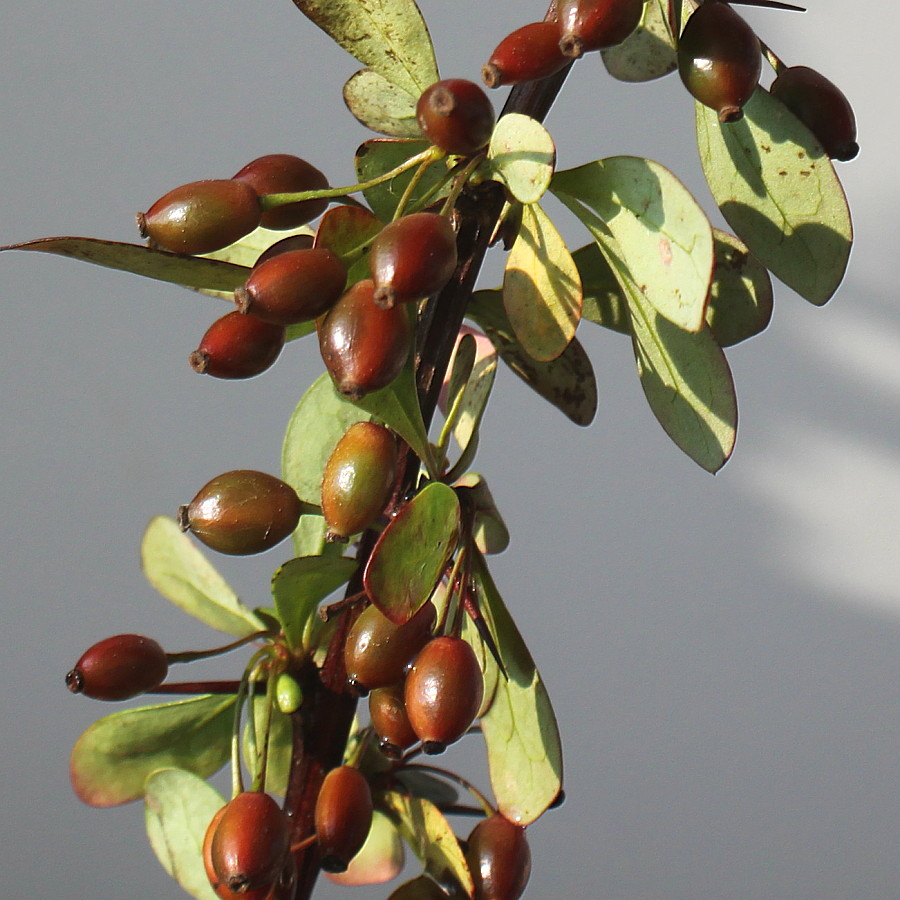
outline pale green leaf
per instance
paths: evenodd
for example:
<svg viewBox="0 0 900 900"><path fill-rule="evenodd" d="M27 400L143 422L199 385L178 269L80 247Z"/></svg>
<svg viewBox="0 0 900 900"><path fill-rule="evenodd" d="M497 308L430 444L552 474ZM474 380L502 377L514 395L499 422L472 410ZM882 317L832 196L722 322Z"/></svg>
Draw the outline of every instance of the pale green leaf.
<svg viewBox="0 0 900 900"><path fill-rule="evenodd" d="M354 74L345 84L343 90L343 99L349 110L360 123L374 131L400 138L413 138L421 136L421 129L416 118L416 106L417 98L372 70L364 69Z"/></svg>
<svg viewBox="0 0 900 900"><path fill-rule="evenodd" d="M306 224L293 229L281 230L275 230L259 227L234 243L222 249L205 254L202 258L227 262L243 267L252 268L261 254L275 244L286 238L301 235L315 235L313 229Z"/></svg>
<svg viewBox="0 0 900 900"><path fill-rule="evenodd" d="M623 43L601 50L601 55L608 72L617 79L626 82L646 82L663 76L677 69L676 44L668 18L669 0L646 0L641 21L636 29Z"/></svg>
<svg viewBox="0 0 900 900"><path fill-rule="evenodd" d="M852 240L852 226L847 201L832 164L809 130L763 89L759 87L744 108L743 118L731 124L720 124L714 111L696 103L697 142L705 175L714 198L733 231L774 275L811 303L822 306L833 295L845 274Z"/></svg>
<svg viewBox="0 0 900 900"><path fill-rule="evenodd" d="M574 251L573 257L581 278L584 292L583 319L593 322L609 329L625 334L630 334L630 325L625 294L611 265L601 251L597 243L592 243Z"/></svg>
<svg viewBox="0 0 900 900"><path fill-rule="evenodd" d="M487 355L472 359L472 366L465 380L459 387L459 393L453 398L453 383L451 379L449 402L451 406L451 425L454 436L461 449L465 451L476 437L493 386L497 365L497 352L492 352ZM465 344L468 339L474 355L475 339L470 335L465 335L461 344Z"/></svg>
<svg viewBox="0 0 900 900"><path fill-rule="evenodd" d="M197 547L193 540L182 532L176 521L164 516L156 516L148 525L141 544L141 555L144 574L156 590L185 612L213 628L240 637L263 629L264 625L254 613L240 601L230 587Z"/></svg>
<svg viewBox="0 0 900 900"><path fill-rule="evenodd" d="M464 496L474 509L474 520L473 537L478 548L483 554L500 554L507 548L510 540L510 534L498 509L485 479L478 473L470 472L455 482L454 486L457 490L458 494Z"/></svg>
<svg viewBox="0 0 900 900"><path fill-rule="evenodd" d="M541 198L549 186L555 166L556 150L552 137L543 125L535 119L519 113L508 113L500 118L491 137L488 149L488 157L496 174L516 199L525 204L535 203Z"/></svg>
<svg viewBox="0 0 900 900"><path fill-rule="evenodd" d="M257 748L254 753L260 748L268 721L269 727L269 743L266 772L265 791L283 796L286 793L291 765L293 747L291 718L276 707L271 707L271 719L269 719L269 704L267 695L260 693L251 698L256 732ZM251 751L250 725L248 721L244 726L243 745L245 759L249 759Z"/></svg>

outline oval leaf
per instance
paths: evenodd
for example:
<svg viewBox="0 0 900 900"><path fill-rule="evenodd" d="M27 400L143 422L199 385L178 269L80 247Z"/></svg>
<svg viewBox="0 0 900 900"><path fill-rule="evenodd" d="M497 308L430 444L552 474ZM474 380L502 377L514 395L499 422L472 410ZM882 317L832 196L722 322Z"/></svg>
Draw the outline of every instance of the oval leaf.
<svg viewBox="0 0 900 900"><path fill-rule="evenodd" d="M143 795L146 778L158 769L174 767L184 769L204 778L219 770L229 759L235 700L235 695L201 696L201 697L123 711L102 718L89 727L75 743L70 759L70 776L76 795L86 804L97 807L109 807L135 800Z"/></svg>
<svg viewBox="0 0 900 900"><path fill-rule="evenodd" d="M224 798L205 781L192 773L181 769L169 768L156 771L147 780L145 788L145 824L150 844L164 869L185 891L197 900L216 900L217 896L209 883L202 859L203 840L211 819L225 803Z"/></svg>
<svg viewBox="0 0 900 900"><path fill-rule="evenodd" d="M416 98L379 74L368 69L363 69L352 76L345 84L343 90L343 99L349 110L360 123L374 131L400 138L413 138L422 136L416 116Z"/></svg>
<svg viewBox="0 0 900 900"><path fill-rule="evenodd" d="M732 230L773 274L811 303L822 306L834 293L844 276L852 243L852 226L847 202L833 166L809 130L761 87L744 107L744 118L727 126L720 124L714 111L696 103L697 142L706 179L715 200Z"/></svg>
<svg viewBox="0 0 900 900"><path fill-rule="evenodd" d="M269 698L264 694L258 694L252 698L252 705L257 741L261 741L267 724L269 723L269 741L266 772L265 788L267 792L284 796L287 789L293 751L292 738L292 728L290 715L283 713L276 707L272 707L269 719ZM243 745L245 759L251 758L250 726L248 721L244 728Z"/></svg>
<svg viewBox="0 0 900 900"><path fill-rule="evenodd" d="M600 51L606 70L615 78L625 82L644 82L664 76L677 68L675 41L668 17L669 0L647 0L639 27L622 43Z"/></svg>
<svg viewBox="0 0 900 900"><path fill-rule="evenodd" d="M547 189L553 174L556 158L556 149L552 137L543 125L535 119L519 113L509 113L500 118L492 135L488 149L488 157L491 161L493 169L515 198L525 204L538 202Z"/></svg>
<svg viewBox="0 0 900 900"><path fill-rule="evenodd" d="M364 588L372 603L386 616L398 625L409 620L427 600L434 590L455 550L459 534L460 516L459 502L453 489L438 481L427 485L394 516L380 536L367 562L363 578Z"/></svg>
<svg viewBox="0 0 900 900"><path fill-rule="evenodd" d="M260 619L240 601L227 583L205 557L187 534L183 533L175 521L164 516L156 516L148 525L141 544L141 555L144 574L156 590L182 610L213 628L238 637L242 637L265 628Z"/></svg>
<svg viewBox="0 0 900 900"><path fill-rule="evenodd" d="M329 249L334 253L349 267L366 253L370 243L382 228L382 224L372 212L362 208L345 205L340 205L328 210L321 218L313 246Z"/></svg>
<svg viewBox="0 0 900 900"><path fill-rule="evenodd" d="M565 243L550 220L537 204L524 205L521 228L507 259L503 284L503 304L519 343L532 358L539 361L547 361L557 358L571 341L581 317L582 293L580 278Z"/></svg>
<svg viewBox="0 0 900 900"><path fill-rule="evenodd" d="M352 858L346 871L338 874L325 873L326 878L333 883L349 886L356 886L385 883L398 875L403 868L404 860L403 846L399 832L393 822L381 810L374 810L372 823L364 844L357 854Z"/></svg>
<svg viewBox="0 0 900 900"><path fill-rule="evenodd" d="M655 162L635 157L613 157L561 172L554 176L552 188L590 228L605 254L617 253L619 265L628 271L632 280L660 313L685 330L697 331L702 327L713 267L713 242L711 226L704 212L684 186L667 169ZM597 214L605 227L592 226L572 203L573 198Z"/></svg>
<svg viewBox="0 0 900 900"><path fill-rule="evenodd" d="M509 531L496 505L486 480L478 473L470 472L458 480L454 486L457 490L462 489L474 509L474 524L473 537L478 548L484 554L499 554L507 549L510 539Z"/></svg>
<svg viewBox="0 0 900 900"><path fill-rule="evenodd" d="M584 295L583 318L607 328L625 334L630 334L630 324L624 292L610 264L595 242L580 248L572 254L582 280Z"/></svg>

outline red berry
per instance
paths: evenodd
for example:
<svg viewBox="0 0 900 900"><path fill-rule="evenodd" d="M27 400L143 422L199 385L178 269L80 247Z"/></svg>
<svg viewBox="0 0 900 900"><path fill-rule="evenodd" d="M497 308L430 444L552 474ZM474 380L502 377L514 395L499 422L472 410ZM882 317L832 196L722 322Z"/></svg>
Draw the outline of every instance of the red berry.
<svg viewBox="0 0 900 900"><path fill-rule="evenodd" d="M509 821L499 812L475 826L467 841L466 859L475 885L474 900L517 900L522 896L530 876L531 856L524 828Z"/></svg>
<svg viewBox="0 0 900 900"><path fill-rule="evenodd" d="M380 741L380 749L388 758L396 760L401 758L403 752L417 743L418 739L406 713L403 683L376 689L369 694L368 702L371 724Z"/></svg>
<svg viewBox="0 0 900 900"><path fill-rule="evenodd" d="M168 671L168 661L166 653L155 640L135 634L123 634L107 638L88 648L65 678L67 687L74 693L81 693L90 698L109 701L125 700L154 689L165 679Z"/></svg>
<svg viewBox="0 0 900 900"><path fill-rule="evenodd" d="M197 350L190 354L189 361L192 368L199 373L225 379L243 379L258 375L273 365L285 344L285 327L234 311L215 321L204 335Z"/></svg>
<svg viewBox="0 0 900 900"><path fill-rule="evenodd" d="M289 193L327 189L329 185L325 175L305 160L289 154L271 154L259 158L247 164L232 179L250 185L259 196L270 194ZM323 213L329 204L328 198L317 198L272 208L263 213L260 224L267 228L281 230L298 227L309 222Z"/></svg>
<svg viewBox="0 0 900 900"><path fill-rule="evenodd" d="M558 8L559 49L567 57L576 58L587 52L598 50L621 43L637 28L643 14L643 0L562 0Z"/></svg>
<svg viewBox="0 0 900 900"><path fill-rule="evenodd" d="M145 213L138 213L137 220L141 235L160 247L175 253L195 255L209 253L223 248L237 241L258 227L262 213L257 192L247 183L229 180L206 180L186 184L172 190L161 198Z"/></svg>
<svg viewBox="0 0 900 900"><path fill-rule="evenodd" d="M496 48L482 69L482 77L485 84L491 88L521 83L546 77L558 71L570 61L562 54L559 44L559 29L556 21L542 21L521 26L505 37Z"/></svg>
<svg viewBox="0 0 900 900"><path fill-rule="evenodd" d="M419 125L430 142L446 153L456 155L471 155L486 146L490 139L495 119L492 105L484 91L473 82L462 79L448 79L436 83L425 90L418 100L416 112Z"/></svg>
<svg viewBox="0 0 900 900"><path fill-rule="evenodd" d="M363 846L371 826L373 810L371 791L365 778L355 767L341 766L330 771L326 776L320 789L315 808L315 827L321 858L321 868L327 872L337 873L345 871L350 861Z"/></svg>
<svg viewBox="0 0 900 900"><path fill-rule="evenodd" d="M387 900L451 900L447 893L434 881L424 874L399 886L390 896Z"/></svg>
<svg viewBox="0 0 900 900"><path fill-rule="evenodd" d="M269 246L266 250L261 253L254 264L254 269L274 256L288 251L306 249L312 248L314 244L314 239L313 235L306 234L290 235L282 239Z"/></svg>

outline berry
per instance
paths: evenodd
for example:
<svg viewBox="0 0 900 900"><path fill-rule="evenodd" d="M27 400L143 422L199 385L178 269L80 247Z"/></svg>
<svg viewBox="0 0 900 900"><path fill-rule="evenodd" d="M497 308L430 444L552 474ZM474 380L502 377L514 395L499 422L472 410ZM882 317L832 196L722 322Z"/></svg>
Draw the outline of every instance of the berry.
<svg viewBox="0 0 900 900"><path fill-rule="evenodd" d="M206 180L186 184L172 190L154 203L148 212L136 215L141 237L149 238L153 244L175 253L195 255L209 253L223 248L237 241L258 227L262 213L257 192L247 183L229 180Z"/></svg>
<svg viewBox="0 0 900 900"><path fill-rule="evenodd" d="M106 638L90 647L66 676L65 681L70 691L98 700L115 701L128 699L156 688L166 677L168 670L167 654L155 640L135 634L123 634Z"/></svg>
<svg viewBox="0 0 900 900"><path fill-rule="evenodd" d="M375 286L374 302L383 309L389 309L398 303L418 301L441 290L453 274L457 263L456 235L448 218L435 213L423 212L402 217L385 226L373 241L369 256L369 265Z"/></svg>
<svg viewBox="0 0 900 900"><path fill-rule="evenodd" d="M738 121L743 115L742 107L752 95L757 85L761 70L761 47L753 29L727 4L718 0L708 0L689 17L678 42L677 55L679 73L684 84L695 99L716 111L722 123Z"/></svg>
<svg viewBox="0 0 900 900"><path fill-rule="evenodd" d="M254 264L254 268L258 267L264 262L278 254L293 250L309 249L313 247L314 243L314 237L309 234L298 234L286 237L269 246L266 250L261 253Z"/></svg>
<svg viewBox="0 0 900 900"><path fill-rule="evenodd" d="M403 677L407 666L429 641L436 617L435 606L428 600L404 625L396 625L374 606L369 606L360 614L349 631L344 650L344 661L348 679L359 688L370 690L399 682Z"/></svg>
<svg viewBox="0 0 900 900"><path fill-rule="evenodd" d="M374 302L374 283L370 278L355 284L343 294L326 315L319 328L319 341L322 358L339 391L352 399L358 399L370 392L384 387L391 383L403 367L412 347L413 337L412 326L405 307L401 306L388 310L380 309Z"/></svg>
<svg viewBox="0 0 900 900"><path fill-rule="evenodd" d="M268 194L291 193L326 189L330 186L325 175L305 160L289 154L271 154L259 158L247 164L232 179L247 184L260 196ZM266 228L280 230L290 229L306 224L323 213L329 204L328 198L317 198L272 208L263 212L260 224Z"/></svg>
<svg viewBox="0 0 900 900"><path fill-rule="evenodd" d="M192 352L189 357L190 366L197 372L225 379L244 379L258 375L273 365L285 344L285 327L234 311L215 321L206 332L200 342L198 349Z"/></svg>
<svg viewBox="0 0 900 900"><path fill-rule="evenodd" d="M559 49L568 58L578 58L584 53L602 49L621 43L637 28L643 14L643 0L562 0L558 8Z"/></svg>
<svg viewBox="0 0 900 900"><path fill-rule="evenodd" d="M355 768L348 766L341 766L331 770L326 776L319 791L314 814L315 827L321 858L321 866L324 871L337 873L345 871L350 861L362 847L371 827L373 808L371 792L365 777Z"/></svg>
<svg viewBox="0 0 900 900"><path fill-rule="evenodd" d="M856 125L854 112L846 97L837 86L815 70L804 66L784 68L770 86L770 93L779 100L811 130L829 157L841 161L847 161L854 158L860 149L856 141Z"/></svg>
<svg viewBox="0 0 900 900"><path fill-rule="evenodd" d="M403 683L376 689L369 694L368 702L371 724L380 741L380 749L389 759L398 760L402 757L402 752L416 744L418 739L406 713Z"/></svg>
<svg viewBox="0 0 900 900"><path fill-rule="evenodd" d="M425 90L417 102L416 113L418 124L430 142L446 153L465 156L474 154L488 144L494 125L494 112L490 101L482 89L473 82L463 79L448 79L436 83Z"/></svg>
<svg viewBox="0 0 900 900"><path fill-rule="evenodd" d="M179 523L184 531L190 530L199 540L210 548L229 555L251 555L270 549L288 536L297 526L303 507L293 488L274 476L254 470L236 470L224 473L211 480L201 489L189 504L179 509Z"/></svg>
<svg viewBox="0 0 900 900"><path fill-rule="evenodd" d="M284 671L278 677L276 683L276 702L280 711L285 714L292 714L302 705L303 699L302 688L295 678Z"/></svg>
<svg viewBox="0 0 900 900"><path fill-rule="evenodd" d="M348 271L342 261L331 251L323 248L310 248L279 253L254 267L246 284L235 291L235 301L241 313L250 313L255 317L274 324L285 326L314 319L329 309L343 292Z"/></svg>
<svg viewBox="0 0 900 900"><path fill-rule="evenodd" d="M348 429L335 446L324 468L321 495L321 508L327 527L326 540L343 540L370 527L383 511L392 494L398 463L398 451L396 439L389 429L373 422L357 422Z"/></svg>
<svg viewBox="0 0 900 900"><path fill-rule="evenodd" d="M542 21L525 25L513 31L503 39L493 52L488 61L482 68L482 80L490 88L516 84L546 77L560 70L570 60L562 54L559 44L559 29L556 21Z"/></svg>
<svg viewBox="0 0 900 900"><path fill-rule="evenodd" d="M263 792L249 791L240 794L218 812L206 833L210 835L209 856L213 873L227 890L243 896L249 892L268 888L278 880L287 864L290 848L290 822L273 798Z"/></svg>
<svg viewBox="0 0 900 900"><path fill-rule="evenodd" d="M405 704L410 721L423 746L424 753L433 755L442 752L447 745L456 741L467 731L479 711L483 695L483 678L477 658L470 645L461 638L444 636L432 639L417 656L407 676L405 684Z"/></svg>
<svg viewBox="0 0 900 900"><path fill-rule="evenodd" d="M517 900L522 896L530 876L531 856L524 828L509 821L499 812L475 825L467 841L466 859L475 885L474 900Z"/></svg>
<svg viewBox="0 0 900 900"><path fill-rule="evenodd" d="M387 900L450 900L448 894L434 881L426 875L422 875L410 881L405 883L397 888Z"/></svg>

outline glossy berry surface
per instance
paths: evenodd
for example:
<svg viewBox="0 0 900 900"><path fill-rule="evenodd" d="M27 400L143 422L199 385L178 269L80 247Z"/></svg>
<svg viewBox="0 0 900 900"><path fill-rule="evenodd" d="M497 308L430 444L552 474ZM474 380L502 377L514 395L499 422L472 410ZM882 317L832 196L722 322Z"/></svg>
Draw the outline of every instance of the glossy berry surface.
<svg viewBox="0 0 900 900"><path fill-rule="evenodd" d="M246 896L246 892L268 889L279 879L287 863L290 846L290 824L287 817L272 797L262 792L248 791L238 795L219 812L207 832L210 837L209 854L212 870L221 884L229 891Z"/></svg>
<svg viewBox="0 0 900 900"><path fill-rule="evenodd" d="M448 218L434 213L422 212L402 217L385 226L372 243L369 258L369 265L375 286L374 300L381 308L388 309L398 303L414 302L436 293L448 282L456 267L457 261L456 235Z"/></svg>
<svg viewBox="0 0 900 900"><path fill-rule="evenodd" d="M447 154L467 156L473 154L487 145L492 133L495 119L492 104L482 88L470 81L463 79L447 79L436 83L425 90L417 102L416 114L419 125L429 141Z"/></svg>
<svg viewBox="0 0 900 900"><path fill-rule="evenodd" d="M450 896L434 881L426 875L422 875L398 887L387 900L450 900Z"/></svg>
<svg viewBox="0 0 900 900"><path fill-rule="evenodd" d="M468 839L466 857L475 885L474 900L517 900L524 892L530 875L531 855L525 834L525 829L509 821L499 812L475 826Z"/></svg>
<svg viewBox="0 0 900 900"><path fill-rule="evenodd" d="M307 234L299 234L285 237L269 246L266 250L261 253L254 264L254 268L259 266L269 259L284 252L312 248L314 244L314 239L313 235Z"/></svg>
<svg viewBox="0 0 900 900"><path fill-rule="evenodd" d="M174 189L161 198L145 213L138 213L137 220L141 235L159 247L175 253L192 255L208 253L221 249L237 241L258 227L262 213L257 193L249 184L228 180L206 180L187 184Z"/></svg>
<svg viewBox="0 0 900 900"><path fill-rule="evenodd" d="M432 639L417 656L406 678L405 687L405 703L410 722L423 745L424 753L431 754L442 753L446 746L458 740L472 724L480 708L483 695L483 680L477 657L469 644L460 638L444 636Z"/></svg>
<svg viewBox="0 0 900 900"><path fill-rule="evenodd" d="M784 68L772 84L769 92L784 104L812 132L830 158L842 161L853 159L858 153L857 132L854 112L847 98L836 85L815 70L804 66Z"/></svg>
<svg viewBox="0 0 900 900"><path fill-rule="evenodd" d="M254 267L245 285L234 292L239 311L271 323L285 326L311 320L326 312L336 301L344 290L347 272L344 263L332 252L324 247L286 251L276 255Z"/></svg>
<svg viewBox="0 0 900 900"><path fill-rule="evenodd" d="M234 176L233 180L243 182L252 187L259 197L268 194L289 193L327 189L329 185L326 177L322 172L305 160L289 154L270 154L251 161ZM317 198L272 208L263 212L260 224L266 228L280 230L300 227L323 213L329 204L328 198Z"/></svg>
<svg viewBox="0 0 900 900"><path fill-rule="evenodd" d="M482 80L490 88L516 84L546 77L560 70L569 60L561 51L558 23L551 21L542 21L525 25L513 31L500 42L482 68Z"/></svg>
<svg viewBox="0 0 900 900"><path fill-rule="evenodd" d="M302 507L295 491L283 481L266 473L252 470L235 470L219 475L203 486L190 503L179 510L179 522L183 530L190 530L199 540L210 548L229 555L249 555L259 553L271 548L289 536L298 524Z"/></svg>
<svg viewBox="0 0 900 900"><path fill-rule="evenodd" d="M215 321L204 334L197 349L190 354L189 363L196 372L224 379L245 379L260 374L272 366L280 354L285 342L285 327L234 311Z"/></svg>
<svg viewBox="0 0 900 900"><path fill-rule="evenodd" d="M370 392L389 385L402 369L412 347L413 331L405 306L398 306L388 310L381 309L374 302L374 283L370 278L355 284L343 294L325 316L319 328L319 342L322 358L339 391L352 399L358 399Z"/></svg>
<svg viewBox="0 0 900 900"><path fill-rule="evenodd" d="M562 0L558 8L559 48L566 57L576 58L587 52L603 49L621 43L638 27L643 11L643 0Z"/></svg>
<svg viewBox="0 0 900 900"><path fill-rule="evenodd" d="M368 703L371 724L379 738L381 752L390 759L400 759L403 752L418 742L418 738L409 721L405 706L404 686L401 682L397 684L376 689L369 694Z"/></svg>
<svg viewBox="0 0 900 900"><path fill-rule="evenodd" d="M325 777L317 799L314 816L322 868L328 872L343 872L364 843L371 827L373 808L371 792L365 777L355 768L348 766L340 766L330 771Z"/></svg>
<svg viewBox="0 0 900 900"><path fill-rule="evenodd" d="M344 650L344 661L348 679L361 688L369 690L394 684L403 678L407 666L432 637L431 633L436 617L435 606L428 600L404 625L396 625L374 606L369 606L360 614L349 631Z"/></svg>
<svg viewBox="0 0 900 900"><path fill-rule="evenodd" d="M738 121L742 116L744 104L750 99L757 85L761 70L761 47L753 29L727 4L718 0L708 0L691 15L683 29L677 48L678 69L682 81L694 98L717 112L722 123Z"/></svg>
<svg viewBox="0 0 900 900"><path fill-rule="evenodd" d="M337 443L324 468L321 495L321 507L327 528L326 539L331 540L345 539L364 530L374 523L384 510L393 491L398 463L398 448L393 433L382 425L372 422L358 422L351 426Z"/></svg>
<svg viewBox="0 0 900 900"><path fill-rule="evenodd" d="M168 671L167 654L155 640L135 634L123 634L106 638L90 647L81 657L65 679L67 687L74 693L81 693L90 698L108 701L125 700L154 689L165 679Z"/></svg>

